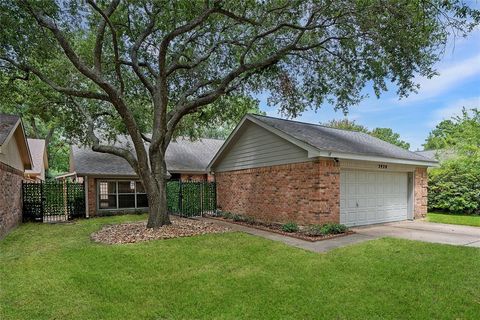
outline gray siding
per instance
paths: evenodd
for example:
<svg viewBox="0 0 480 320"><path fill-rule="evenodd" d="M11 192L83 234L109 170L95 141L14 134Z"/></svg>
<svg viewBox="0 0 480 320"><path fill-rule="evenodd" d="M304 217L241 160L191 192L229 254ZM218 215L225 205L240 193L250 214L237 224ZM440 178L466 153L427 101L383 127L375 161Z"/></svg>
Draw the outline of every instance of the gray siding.
<svg viewBox="0 0 480 320"><path fill-rule="evenodd" d="M224 152L223 156L212 170L216 171L228 171L251 168L292 163L309 161L307 151L302 149L280 137L255 124L247 122L242 129L242 132L238 132L238 137Z"/></svg>

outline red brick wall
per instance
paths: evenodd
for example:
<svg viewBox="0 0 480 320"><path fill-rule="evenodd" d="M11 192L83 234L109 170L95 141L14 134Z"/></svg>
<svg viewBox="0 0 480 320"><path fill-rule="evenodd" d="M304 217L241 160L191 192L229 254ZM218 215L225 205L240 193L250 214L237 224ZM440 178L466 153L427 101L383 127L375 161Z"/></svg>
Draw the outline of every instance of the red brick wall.
<svg viewBox="0 0 480 320"><path fill-rule="evenodd" d="M302 224L319 224L327 222L339 222L340 182L340 170L337 164L330 160L319 160L315 161L225 172L215 173L215 179L217 183L217 203L220 210L254 217L259 220L275 222L287 222L292 221Z"/></svg>
<svg viewBox="0 0 480 320"><path fill-rule="evenodd" d="M22 219L22 210L21 185L23 178L23 172L13 168L0 162L0 239L7 235L9 231L20 223Z"/></svg>
<svg viewBox="0 0 480 320"><path fill-rule="evenodd" d="M416 168L414 175L414 218L422 218L426 216L427 212L427 201L428 185L427 168Z"/></svg>

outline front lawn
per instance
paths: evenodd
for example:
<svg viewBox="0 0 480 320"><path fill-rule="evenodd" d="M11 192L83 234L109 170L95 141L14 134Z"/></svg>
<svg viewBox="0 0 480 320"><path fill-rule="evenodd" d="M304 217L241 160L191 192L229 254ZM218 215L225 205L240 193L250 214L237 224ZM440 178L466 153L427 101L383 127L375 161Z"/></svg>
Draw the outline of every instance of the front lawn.
<svg viewBox="0 0 480 320"><path fill-rule="evenodd" d="M442 223L449 224L464 225L480 227L480 216L476 215L466 215L454 214L434 213L432 212L427 214L427 221L432 222Z"/></svg>
<svg viewBox="0 0 480 320"><path fill-rule="evenodd" d="M387 238L338 249L325 254L308 252L276 242L240 233L215 234L123 245L103 245L91 242L88 235L106 223L115 223L145 218L139 215L85 220L66 225L25 224L0 241L0 319L219 319L257 318L274 319L282 318L299 319L365 319L404 318L432 319L475 318L480 314L480 250L475 248L447 246Z"/></svg>

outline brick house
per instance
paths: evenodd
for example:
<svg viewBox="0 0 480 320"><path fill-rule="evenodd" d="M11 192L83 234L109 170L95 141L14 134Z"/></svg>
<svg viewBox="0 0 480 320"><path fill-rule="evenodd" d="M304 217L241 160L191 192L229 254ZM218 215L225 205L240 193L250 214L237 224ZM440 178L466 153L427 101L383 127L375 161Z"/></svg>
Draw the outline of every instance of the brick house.
<svg viewBox="0 0 480 320"><path fill-rule="evenodd" d="M89 148L73 146L70 153L70 174L64 176L72 176L78 181L84 181L86 188L86 201L87 205L86 212L87 216L97 216L135 212L144 212L148 209L147 198L142 185L138 177L127 161L120 157L110 154L95 152ZM171 180L192 181L213 181L213 176L207 173L207 165L225 141L214 139L202 139L193 142L186 138L180 137L168 145L166 156L167 169ZM129 147L129 140L119 137L116 143L124 147Z"/></svg>
<svg viewBox="0 0 480 320"><path fill-rule="evenodd" d="M427 210L427 167L438 165L436 161L393 145L363 133L331 128L323 126L255 115L247 115L242 120L209 164L209 169L214 172L217 185L217 205L221 210L254 217L261 220L284 223L292 221L302 224L319 224L327 222L338 222L348 226L363 225L424 217Z"/></svg>
<svg viewBox="0 0 480 320"><path fill-rule="evenodd" d="M20 223L22 219L22 209L21 186L24 179L25 170L32 169L32 159L22 123L20 117L12 115L8 115L0 114L0 239L4 237L9 231Z"/></svg>

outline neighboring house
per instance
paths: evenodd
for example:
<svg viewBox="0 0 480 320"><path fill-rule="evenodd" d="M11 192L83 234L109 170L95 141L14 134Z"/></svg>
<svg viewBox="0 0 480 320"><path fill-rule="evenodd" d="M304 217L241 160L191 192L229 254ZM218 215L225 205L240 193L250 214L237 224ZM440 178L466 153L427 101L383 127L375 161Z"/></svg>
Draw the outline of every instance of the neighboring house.
<svg viewBox="0 0 480 320"><path fill-rule="evenodd" d="M438 165L436 161L398 147L363 133L331 128L323 126L255 115L247 115L242 120L210 163L209 168L214 172L217 185L217 205L221 210L254 217L263 221L287 222L292 221L302 224L319 224L327 222L343 223L348 226L363 225L424 217L427 211L427 167Z"/></svg>
<svg viewBox="0 0 480 320"><path fill-rule="evenodd" d="M145 211L148 207L146 194L137 176L127 161L120 157L110 154L95 152L88 148L74 146L71 150L70 159L70 172L75 174L77 181L85 181L87 200L87 216L94 216L136 211ZM214 178L209 174L206 167L223 143L223 140L211 139L202 139L195 141L191 141L186 138L181 137L170 143L167 149L166 158L167 168L172 180L193 181L210 181ZM125 141L120 143L124 145Z"/></svg>
<svg viewBox="0 0 480 320"><path fill-rule="evenodd" d="M33 162L33 166L31 170L25 170L25 174L26 178L30 180L41 181L45 181L45 174L48 167L48 158L46 145L44 139L27 139L27 140L32 157Z"/></svg>
<svg viewBox="0 0 480 320"><path fill-rule="evenodd" d="M32 168L32 160L24 129L20 117L12 115L8 115L0 114L0 239L4 236L14 227L21 222L22 216L22 210L21 187L25 171Z"/></svg>
<svg viewBox="0 0 480 320"><path fill-rule="evenodd" d="M415 153L419 154L427 158L431 159L436 160L441 163L446 160L453 159L456 155L456 154L455 150L443 149L438 149L436 150L430 150L416 151Z"/></svg>

